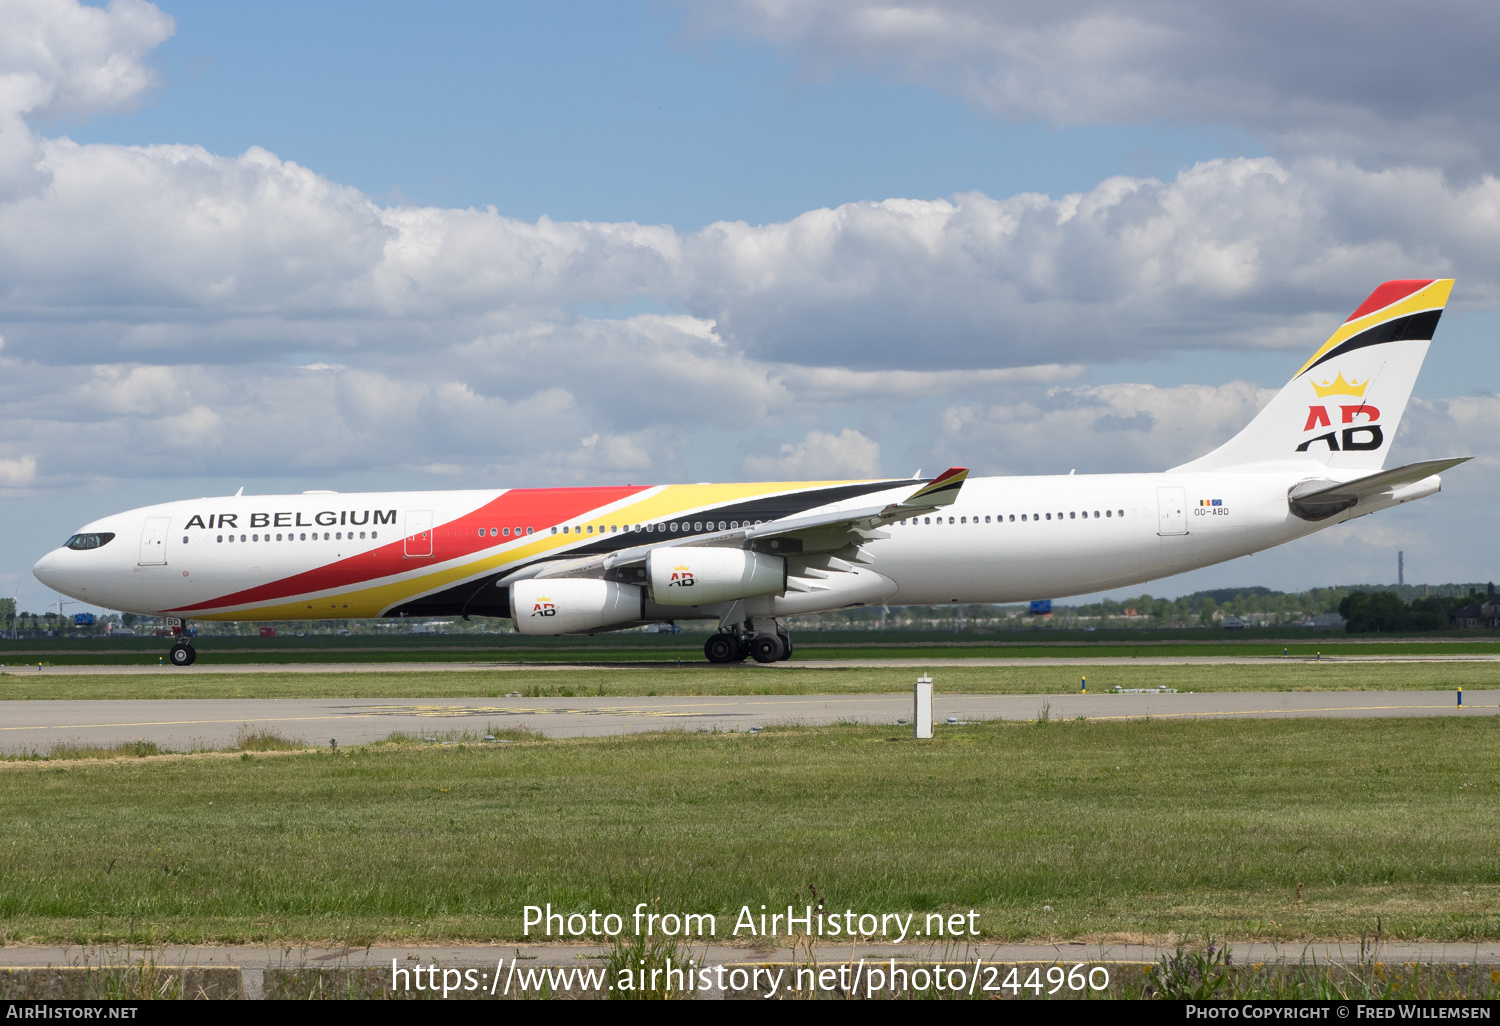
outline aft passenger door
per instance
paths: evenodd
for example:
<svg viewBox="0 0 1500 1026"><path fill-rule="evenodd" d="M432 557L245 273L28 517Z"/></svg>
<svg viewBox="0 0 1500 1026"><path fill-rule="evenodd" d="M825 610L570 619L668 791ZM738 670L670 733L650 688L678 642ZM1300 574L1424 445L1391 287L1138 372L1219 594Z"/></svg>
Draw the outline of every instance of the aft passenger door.
<svg viewBox="0 0 1500 1026"><path fill-rule="evenodd" d="M165 543L170 523L170 517L147 517L140 540L139 565L163 565L167 562L165 552Z"/></svg>
<svg viewBox="0 0 1500 1026"><path fill-rule="evenodd" d="M1187 533L1185 512L1186 508L1185 487L1161 487L1157 489L1159 521L1158 534L1162 536L1183 535Z"/></svg>
<svg viewBox="0 0 1500 1026"><path fill-rule="evenodd" d="M411 558L433 557L433 511L407 511L405 517L406 536L405 541L405 556Z"/></svg>

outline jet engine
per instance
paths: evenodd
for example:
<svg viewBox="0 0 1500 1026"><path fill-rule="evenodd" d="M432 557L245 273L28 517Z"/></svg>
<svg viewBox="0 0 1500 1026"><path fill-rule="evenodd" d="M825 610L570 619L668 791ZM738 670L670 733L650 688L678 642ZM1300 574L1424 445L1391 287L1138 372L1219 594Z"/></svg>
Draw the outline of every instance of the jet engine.
<svg viewBox="0 0 1500 1026"><path fill-rule="evenodd" d="M651 598L661 606L697 606L785 592L787 576L786 558L732 548L682 546L653 549L647 556L647 574Z"/></svg>
<svg viewBox="0 0 1500 1026"><path fill-rule="evenodd" d="M638 586L591 579L562 579L532 580L518 581L511 586L510 605L516 629L522 634L549 635L583 632L619 624L637 622L643 619L644 589Z"/></svg>

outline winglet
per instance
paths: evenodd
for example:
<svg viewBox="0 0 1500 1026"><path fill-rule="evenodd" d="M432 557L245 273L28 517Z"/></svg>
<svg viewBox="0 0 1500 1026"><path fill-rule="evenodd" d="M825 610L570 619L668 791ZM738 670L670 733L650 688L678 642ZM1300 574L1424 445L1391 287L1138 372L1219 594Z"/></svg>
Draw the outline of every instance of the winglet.
<svg viewBox="0 0 1500 1026"><path fill-rule="evenodd" d="M955 467L945 471L903 500L897 507L932 507L949 505L956 501L961 487L968 475L968 469Z"/></svg>

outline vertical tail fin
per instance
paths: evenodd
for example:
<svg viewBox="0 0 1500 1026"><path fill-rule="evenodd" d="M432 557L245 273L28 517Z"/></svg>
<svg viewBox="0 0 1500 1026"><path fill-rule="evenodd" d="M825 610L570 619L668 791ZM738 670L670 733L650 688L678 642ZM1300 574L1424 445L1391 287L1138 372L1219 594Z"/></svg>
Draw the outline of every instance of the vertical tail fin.
<svg viewBox="0 0 1500 1026"><path fill-rule="evenodd" d="M1248 426L1218 449L1173 470L1215 470L1266 462L1304 461L1329 468L1382 469L1435 329L1453 285L1453 279L1389 281L1379 286L1317 351Z"/></svg>

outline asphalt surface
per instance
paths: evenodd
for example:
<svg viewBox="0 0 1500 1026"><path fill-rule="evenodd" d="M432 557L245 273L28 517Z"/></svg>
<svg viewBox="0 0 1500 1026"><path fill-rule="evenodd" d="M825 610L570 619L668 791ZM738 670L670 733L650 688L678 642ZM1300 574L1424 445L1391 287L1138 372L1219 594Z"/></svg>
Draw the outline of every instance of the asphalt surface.
<svg viewBox="0 0 1500 1026"><path fill-rule="evenodd" d="M631 734L654 731L746 731L754 727L852 722L894 725L913 716L913 699L908 695L891 693L866 695L713 697L394 699L194 699L95 701L42 700L0 702L0 751L43 749L60 742L107 745L144 739L173 750L229 747L240 730L265 728L318 745L368 743L398 733L441 741L463 732L482 736L487 731L523 726L553 738ZM949 720L1032 720L1045 708L1051 718L1130 719L1234 718L1483 716L1500 714L1500 691L1467 691L1460 709L1452 691L1364 691L1182 694L935 695L934 712L939 731Z"/></svg>
<svg viewBox="0 0 1500 1026"><path fill-rule="evenodd" d="M34 673L89 676L136 675L310 674L522 671L526 672L607 669L621 672L655 670L686 665L707 669L708 664L696 656L685 661L661 661L577 663L508 661L504 662L241 663L216 663L208 661L182 668L153 665L60 665L39 667L35 664L0 664L0 674L30 675ZM771 673L801 669L904 668L921 669L944 666L985 667L1127 666L1238 665L1284 665L1289 662L1315 663L1482 663L1500 661L1500 654L1359 655L1273 657L1228 656L1088 657L1065 656L1040 658L968 657L835 659L805 659L765 665L747 663L723 668L749 673Z"/></svg>
<svg viewBox="0 0 1500 1026"><path fill-rule="evenodd" d="M351 948L294 947L281 943L264 946L238 945L163 946L151 949L104 946L51 947L6 945L0 948L0 968L22 967L131 964L149 956L159 965L231 965L254 969L299 966L390 966L393 958L401 965L428 964L493 967L499 959L515 957L555 965L605 957L611 950L606 946L571 944L508 944L379 946ZM882 959L1000 963L1020 962L1105 963L1154 962L1176 950L1153 945L1104 942L1002 943L956 939L947 943L821 942L817 948L817 961L828 964L864 958L874 962ZM1500 942L1436 943L1374 943L1318 941L1285 943L1241 942L1229 944L1236 963L1358 963L1362 961L1483 964L1500 962ZM693 946L692 955L703 965L754 961L758 963L807 963L807 952L804 948L732 946L721 941ZM719 930L727 933L722 915Z"/></svg>

